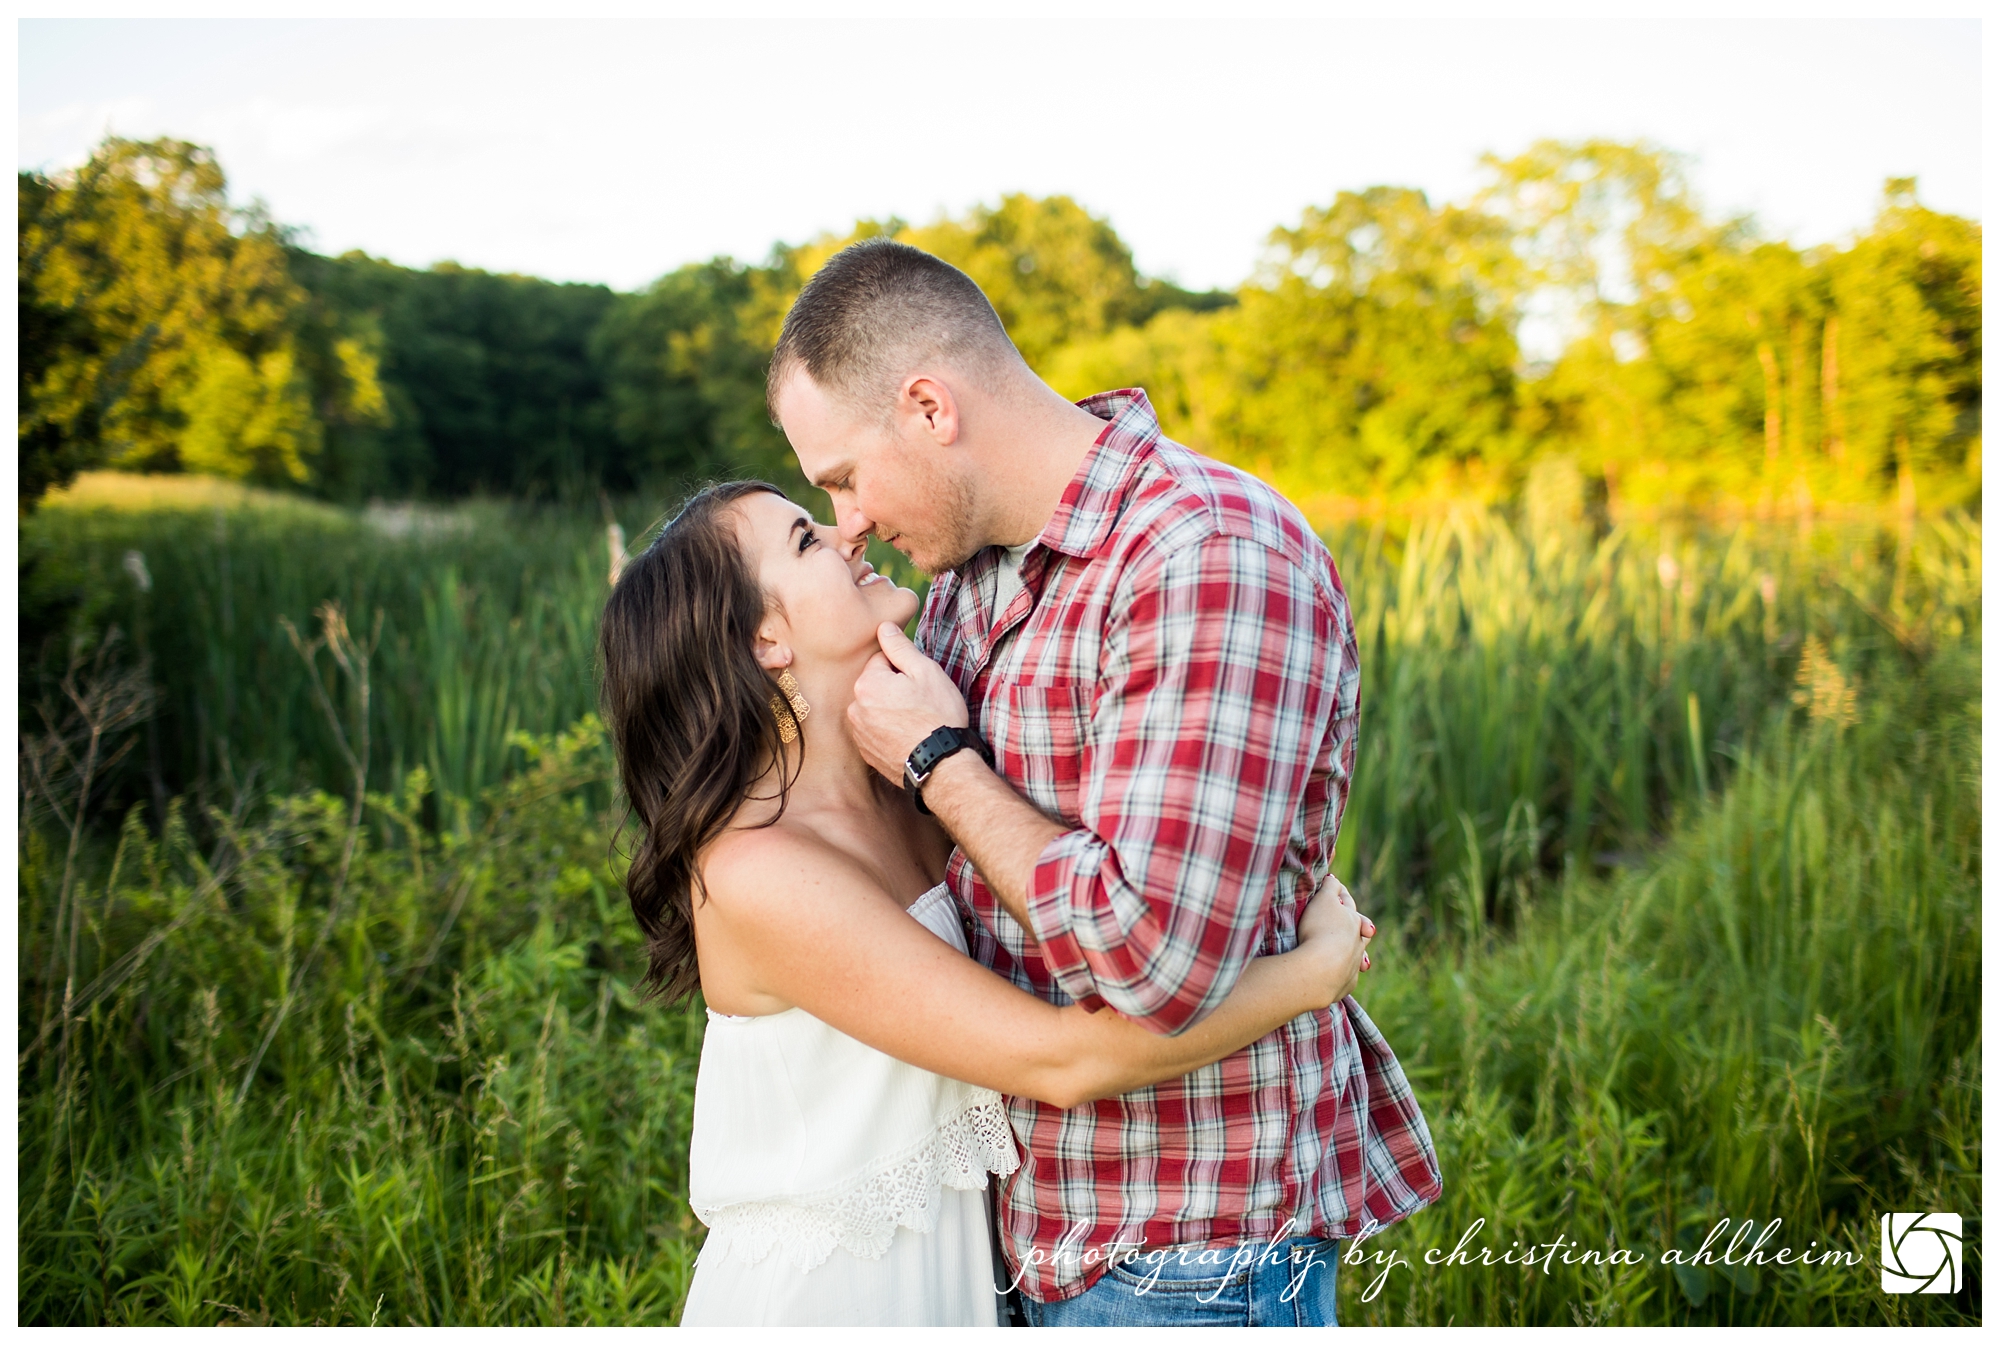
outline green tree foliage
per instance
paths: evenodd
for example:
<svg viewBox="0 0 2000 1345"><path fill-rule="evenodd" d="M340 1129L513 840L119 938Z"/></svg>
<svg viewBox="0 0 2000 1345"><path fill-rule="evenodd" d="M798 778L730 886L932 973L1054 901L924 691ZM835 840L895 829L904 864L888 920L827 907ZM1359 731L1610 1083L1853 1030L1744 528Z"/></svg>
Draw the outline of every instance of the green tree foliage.
<svg viewBox="0 0 2000 1345"><path fill-rule="evenodd" d="M1072 340L1092 338L1129 321L1136 308L1141 283L1130 252L1107 221L1090 215L1065 195L1038 200L1021 193L1004 196L996 208L976 207L964 220L944 220L925 228L901 231L903 239L952 263L972 277L988 295L1018 348L1031 366L1039 366L1057 349Z"/></svg>
<svg viewBox="0 0 2000 1345"><path fill-rule="evenodd" d="M1228 296L1193 294L1167 282L1147 279L1138 272L1130 250L1107 221L1090 214L1066 195L1040 199L1019 193L1004 195L996 207L976 206L963 220L943 220L925 228L893 230L899 238L955 264L983 288L1028 364L1039 369L1064 345L1097 338L1114 329L1138 324L1166 308L1223 307Z"/></svg>
<svg viewBox="0 0 2000 1345"><path fill-rule="evenodd" d="M1830 453L1853 462L1859 472L1878 478L1906 468L1924 474L1954 473L1977 489L1982 396L1981 230L1971 221L1925 209L1916 203L1914 180L1892 180L1886 187L1883 209L1872 231L1851 250L1825 259L1828 320L1840 323L1824 353L1822 397L1832 414L1824 432Z"/></svg>
<svg viewBox="0 0 2000 1345"><path fill-rule="evenodd" d="M1303 501L1329 496L1513 495L1536 454L1571 457L1608 492L1637 502L1711 498L1969 503L1979 495L1980 227L1920 207L1910 181L1892 182L1876 225L1849 246L1803 250L1761 237L1750 219L1711 220L1690 195L1680 158L1652 145L1541 142L1513 160L1487 159L1490 185L1467 206L1436 206L1407 188L1345 193L1272 235L1269 261L1227 312L1168 314L1061 347L1046 372L1069 396L1131 383L1147 386L1172 433L1263 474ZM1518 347L1527 323L1561 334L1560 357L1537 366Z"/></svg>
<svg viewBox="0 0 2000 1345"><path fill-rule="evenodd" d="M290 264L329 325L347 324L377 335L386 416L337 431L323 487L349 499L369 494L458 496L478 492L535 496L593 488L612 467L613 455L602 376L590 342L616 300L609 288L496 274L445 264L420 272L354 252L331 259L295 249Z"/></svg>
<svg viewBox="0 0 2000 1345"><path fill-rule="evenodd" d="M101 460L102 404L118 380L107 369L98 333L87 319L83 293L63 296L44 278L55 240L63 230L62 208L67 203L53 183L35 173L18 174L18 432L19 498L24 508ZM84 290L83 276L70 281L76 290Z"/></svg>
<svg viewBox="0 0 2000 1345"><path fill-rule="evenodd" d="M1195 440L1275 480L1301 496L1462 486L1516 462L1526 449L1517 430L1517 262L1501 221L1474 208L1432 205L1421 191L1383 187L1339 195L1329 208L1308 210L1298 226L1276 230L1261 274L1239 292L1239 306L1207 316L1173 312L1154 319L1138 338L1123 332L1066 351L1051 367L1056 384L1074 396L1126 369L1125 379L1154 389L1164 416L1192 420Z"/></svg>
<svg viewBox="0 0 2000 1345"><path fill-rule="evenodd" d="M362 255L316 257L253 212L230 211L214 158L194 145L110 141L75 175L20 178L23 501L96 461L307 485L327 496L575 495L745 472L803 486L762 402L765 361L797 289L840 247L863 236L894 235L954 262L981 284L1030 364L1068 395L1142 385L1176 437L1263 474L1300 500L1517 494L1538 456L1567 460L1616 500L1974 502L1980 482L1980 226L1918 205L1913 181L1892 181L1875 225L1849 244L1802 249L1701 209L1679 156L1647 143L1541 141L1512 159L1486 158L1487 186L1464 204L1389 185L1344 193L1273 233L1264 266L1234 294L1197 294L1143 275L1116 230L1069 198L1015 195L924 226L872 219L748 264L725 256L679 268L634 295L443 265L421 272Z"/></svg>
<svg viewBox="0 0 2000 1345"><path fill-rule="evenodd" d="M611 435L616 445L617 484L636 486L680 478L743 471L776 481L796 478L785 441L764 410L764 368L774 336L770 313L782 318L783 304L772 292L782 263L763 268L747 267L725 257L671 271L639 294L619 296L592 337L592 353L603 369Z"/></svg>
<svg viewBox="0 0 2000 1345"><path fill-rule="evenodd" d="M144 469L191 469L231 477L295 483L306 481L322 446L323 413L365 416L380 394L370 379L370 353L355 343L333 364L302 359L297 332L305 298L287 269L282 232L256 212L230 208L223 173L210 151L176 140L136 142L112 138L78 171L55 179L19 174L19 276L22 320L34 351L21 368L20 441L23 503L97 462Z"/></svg>
<svg viewBox="0 0 2000 1345"><path fill-rule="evenodd" d="M1432 206L1420 191L1374 187L1363 193L1341 193L1330 208L1308 210L1299 226L1274 233L1272 259L1225 326L1238 396L1232 413L1243 448L1299 484L1334 491L1356 476L1391 490L1511 462L1520 452L1513 430L1517 354L1506 277L1513 261L1499 221L1471 209Z"/></svg>
<svg viewBox="0 0 2000 1345"><path fill-rule="evenodd" d="M1917 206L1913 180L1891 181L1875 226L1848 247L1801 248L1761 238L1750 220L1708 221L1691 201L1677 159L1652 147L1542 143L1514 161L1488 160L1497 181L1486 197L1513 224L1531 279L1572 324L1574 336L1549 376L1526 387L1525 422L1542 438L1570 448L1615 489L1622 480L1636 495L1752 497L1802 489L1819 498L1864 500L1916 489L1918 472L1931 503L1964 503L1978 494L1980 230L1976 224Z"/></svg>
<svg viewBox="0 0 2000 1345"><path fill-rule="evenodd" d="M1743 227L1740 220L1719 227L1706 221L1688 189L1682 157L1655 146L1593 140L1574 143L1540 141L1511 161L1488 155L1482 161L1492 179L1475 203L1503 220L1524 269L1515 276L1516 293L1534 292L1559 313L1565 307L1588 320L1603 318L1626 297L1648 297L1665 289L1690 257L1721 234Z"/></svg>

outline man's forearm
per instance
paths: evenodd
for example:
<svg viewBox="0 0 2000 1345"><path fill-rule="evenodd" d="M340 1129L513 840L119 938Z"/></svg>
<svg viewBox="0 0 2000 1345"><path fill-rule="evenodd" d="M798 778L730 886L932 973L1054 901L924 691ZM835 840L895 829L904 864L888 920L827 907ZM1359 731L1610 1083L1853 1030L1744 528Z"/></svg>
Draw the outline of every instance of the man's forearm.
<svg viewBox="0 0 2000 1345"><path fill-rule="evenodd" d="M1004 910L1033 937L1026 904L1034 872L1044 848L1068 829L1037 810L972 752L960 751L940 762L923 789L924 802L978 870L987 887Z"/></svg>

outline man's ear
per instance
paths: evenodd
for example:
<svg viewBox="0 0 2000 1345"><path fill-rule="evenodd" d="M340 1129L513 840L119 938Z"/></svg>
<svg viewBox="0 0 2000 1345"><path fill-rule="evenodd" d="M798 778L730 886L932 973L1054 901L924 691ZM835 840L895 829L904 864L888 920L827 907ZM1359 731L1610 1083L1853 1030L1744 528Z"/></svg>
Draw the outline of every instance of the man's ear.
<svg viewBox="0 0 2000 1345"><path fill-rule="evenodd" d="M948 446L955 442L961 432L960 407L950 387L944 381L929 375L913 375L905 380L901 394L901 408L908 417L921 422L921 432L940 446Z"/></svg>

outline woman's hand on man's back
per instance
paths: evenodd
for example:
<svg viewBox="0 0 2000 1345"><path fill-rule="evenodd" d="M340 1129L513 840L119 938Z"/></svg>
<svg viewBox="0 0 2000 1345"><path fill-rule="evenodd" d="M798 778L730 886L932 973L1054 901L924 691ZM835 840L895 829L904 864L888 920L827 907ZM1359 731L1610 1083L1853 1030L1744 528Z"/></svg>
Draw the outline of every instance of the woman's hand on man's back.
<svg viewBox="0 0 2000 1345"><path fill-rule="evenodd" d="M1339 879L1329 874L1308 902L1299 920L1299 951L1312 955L1315 968L1324 974L1325 1004L1336 1004L1354 991L1361 973L1370 965L1366 947L1376 932L1374 922L1358 911L1351 895Z"/></svg>

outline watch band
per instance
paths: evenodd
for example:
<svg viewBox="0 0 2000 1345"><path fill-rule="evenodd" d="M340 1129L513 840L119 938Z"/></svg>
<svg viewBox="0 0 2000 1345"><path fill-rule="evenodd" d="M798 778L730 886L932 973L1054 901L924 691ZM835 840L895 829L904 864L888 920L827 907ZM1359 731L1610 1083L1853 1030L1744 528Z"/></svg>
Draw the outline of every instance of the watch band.
<svg viewBox="0 0 2000 1345"><path fill-rule="evenodd" d="M972 748L990 765L992 760L991 749L971 727L940 726L924 738L906 759L903 780L905 790L920 814L930 815L930 810L923 801L921 791L938 764L958 751Z"/></svg>

